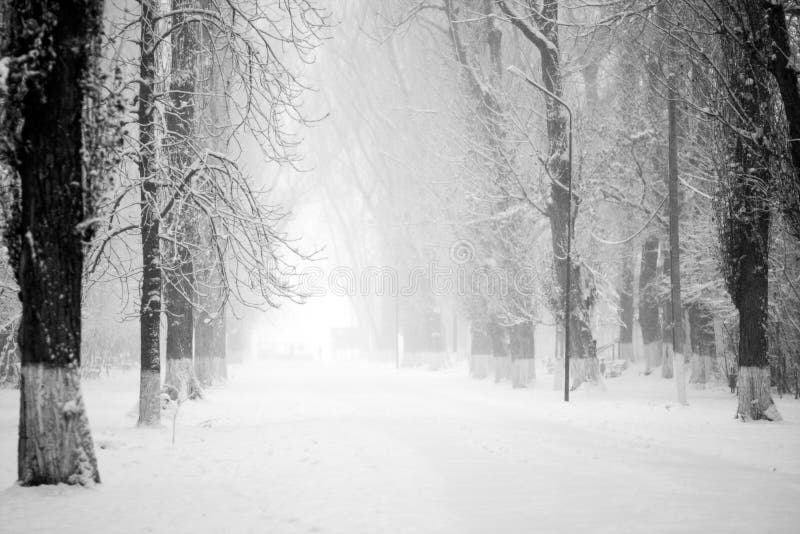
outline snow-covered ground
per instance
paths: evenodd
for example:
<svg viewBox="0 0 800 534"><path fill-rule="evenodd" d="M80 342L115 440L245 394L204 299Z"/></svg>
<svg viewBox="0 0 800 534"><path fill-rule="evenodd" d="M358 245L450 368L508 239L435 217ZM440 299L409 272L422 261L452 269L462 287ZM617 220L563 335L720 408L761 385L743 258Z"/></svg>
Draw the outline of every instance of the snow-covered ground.
<svg viewBox="0 0 800 534"><path fill-rule="evenodd" d="M0 391L0 522L0 532L117 533L389 533L657 532L800 533L800 403L790 398L776 399L785 421L777 424L736 422L734 396L723 390L690 391L690 407L673 404L673 384L654 376L641 376L632 368L621 378L609 380L607 391L584 389L574 392L572 404L562 404L549 376L542 376L534 389L513 391L507 384L470 380L462 368L437 373L372 364L271 363L232 368L230 384L180 408L174 446L168 417L160 430L136 430L132 413L138 381L136 373L106 377L83 385L104 484L88 489L61 486L29 488L15 487L18 391Z"/></svg>

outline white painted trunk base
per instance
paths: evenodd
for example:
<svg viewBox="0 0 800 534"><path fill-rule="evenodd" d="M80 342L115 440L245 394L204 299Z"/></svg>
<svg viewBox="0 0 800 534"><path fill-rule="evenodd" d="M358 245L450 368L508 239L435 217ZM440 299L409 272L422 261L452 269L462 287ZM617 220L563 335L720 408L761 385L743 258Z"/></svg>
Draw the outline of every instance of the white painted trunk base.
<svg viewBox="0 0 800 534"><path fill-rule="evenodd" d="M673 366L674 360L673 350L671 342L662 343L662 350L663 350L661 359L662 363L661 368L661 377L667 379L672 379L675 374Z"/></svg>
<svg viewBox="0 0 800 534"><path fill-rule="evenodd" d="M691 368L690 383L697 389L705 389L706 385L714 380L715 376L715 372L714 357L707 355L701 355L693 353L690 358L691 360Z"/></svg>
<svg viewBox="0 0 800 534"><path fill-rule="evenodd" d="M654 368L660 365L661 361L662 341L656 341L654 342L643 344L643 356L645 363L645 374L650 374Z"/></svg>
<svg viewBox="0 0 800 534"><path fill-rule="evenodd" d="M80 372L78 367L63 368L37 364L24 364L21 369L19 442L18 447L18 481L23 485L54 484L60 483L85 485L100 481L95 453L80 387Z"/></svg>
<svg viewBox="0 0 800 534"><path fill-rule="evenodd" d="M535 366L535 360L531 358L529 359L517 359L512 361L511 370L511 375L512 387L517 388L524 388L533 383L536 377Z"/></svg>
<svg viewBox="0 0 800 534"><path fill-rule="evenodd" d="M194 360L194 367L195 375L202 387L207 387L213 385L213 378L211 358L202 357L198 358L197 355Z"/></svg>
<svg viewBox="0 0 800 534"><path fill-rule="evenodd" d="M495 382L500 382L511 378L511 357L494 357L495 373Z"/></svg>
<svg viewBox="0 0 800 534"><path fill-rule="evenodd" d="M169 396L174 400L181 402L188 399L202 398L202 389L195 375L192 359L182 358L180 359L167 359L167 364L166 375L164 383L164 388Z"/></svg>
<svg viewBox="0 0 800 534"><path fill-rule="evenodd" d="M744 421L764 419L771 421L781 421L782 417L775 406L771 396L770 375L769 367L760 367L740 366L738 370L737 388L738 392L738 402L737 417Z"/></svg>
<svg viewBox="0 0 800 534"><path fill-rule="evenodd" d="M225 359L223 357L216 356L205 358L195 358L195 374L202 387L220 385L224 384L227 379L227 371Z"/></svg>
<svg viewBox="0 0 800 534"><path fill-rule="evenodd" d="M140 375L139 408L139 413L138 426L158 426L160 423L161 401L161 381L159 372L151 371L142 371Z"/></svg>
<svg viewBox="0 0 800 534"><path fill-rule="evenodd" d="M570 358L570 374L571 384L570 388L574 390L585 383L599 386L605 390L605 382L600 371L599 359L595 356L590 358ZM563 374L562 376L562 386L563 384Z"/></svg>
<svg viewBox="0 0 800 534"><path fill-rule="evenodd" d="M490 375L491 369L491 364L492 356L489 354L470 354L470 373L473 378L478 379L485 379Z"/></svg>
<svg viewBox="0 0 800 534"><path fill-rule="evenodd" d="M642 335L641 327L638 321L634 321L633 340L632 345L633 357L632 361L641 361L644 357L644 345Z"/></svg>
<svg viewBox="0 0 800 534"><path fill-rule="evenodd" d="M686 405L687 403L686 387L685 368L685 360L683 354L679 353L673 353L672 358L672 365L674 373L674 377L676 384L677 399L679 404Z"/></svg>

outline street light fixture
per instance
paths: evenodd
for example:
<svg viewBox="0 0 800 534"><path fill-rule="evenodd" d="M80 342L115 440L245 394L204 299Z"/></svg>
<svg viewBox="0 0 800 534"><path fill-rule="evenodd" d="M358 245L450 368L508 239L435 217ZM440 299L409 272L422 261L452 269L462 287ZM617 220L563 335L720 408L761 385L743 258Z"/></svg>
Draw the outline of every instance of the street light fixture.
<svg viewBox="0 0 800 534"><path fill-rule="evenodd" d="M571 260L571 245L573 228L572 219L572 172L573 150L573 112L571 107L562 99L526 75L518 68L512 65L507 68L509 72L521 78L529 84L551 98L567 110L569 119L568 128L568 167L567 178L568 204L566 258L566 267L565 302L564 306L565 320L564 326L565 336L565 352L564 395L564 401L568 403L569 397L570 327Z"/></svg>

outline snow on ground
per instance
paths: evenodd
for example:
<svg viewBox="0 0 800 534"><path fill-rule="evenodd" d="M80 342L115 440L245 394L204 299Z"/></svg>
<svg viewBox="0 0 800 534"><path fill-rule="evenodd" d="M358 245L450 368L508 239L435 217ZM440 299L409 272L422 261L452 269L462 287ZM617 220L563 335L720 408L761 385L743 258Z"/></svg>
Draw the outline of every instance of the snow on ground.
<svg viewBox="0 0 800 534"><path fill-rule="evenodd" d="M542 375L534 389L513 391L507 384L470 380L462 368L437 373L364 363L322 364L273 362L232 369L230 384L180 408L174 447L168 418L162 429L137 430L132 412L138 381L136 373L106 377L83 385L104 484L88 489L61 486L29 488L15 486L18 391L0 391L0 488L0 532L117 533L389 533L656 532L797 533L800 529L800 403L790 398L776 399L785 422L744 424L734 420L735 398L725 390L690 391L690 407L674 405L674 383L630 370L621 378L609 380L607 392L581 387L567 406L552 388L552 376Z"/></svg>

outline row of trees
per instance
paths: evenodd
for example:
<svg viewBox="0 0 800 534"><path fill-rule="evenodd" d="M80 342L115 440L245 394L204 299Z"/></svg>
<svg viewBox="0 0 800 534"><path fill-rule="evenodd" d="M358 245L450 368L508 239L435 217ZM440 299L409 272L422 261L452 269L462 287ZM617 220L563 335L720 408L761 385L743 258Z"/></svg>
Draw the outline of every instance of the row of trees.
<svg viewBox="0 0 800 534"><path fill-rule="evenodd" d="M400 322L420 349L451 348L468 318L473 375L485 376L491 360L497 376L521 387L532 381L536 326L551 321L563 328L568 301L572 387L602 381L598 353L602 322L618 327L622 351L677 379L692 352L692 381L704 382L728 349L738 357L727 373L737 381L741 419L780 418L770 397L773 384L785 390L800 340L797 247L800 217L800 95L795 68L798 7L792 2L633 0L586 3L576 0L382 0L333 3L343 20L319 67L337 73L326 107L335 113L312 137L317 169L342 181L323 181L324 192L346 235L342 244L355 265L392 264L405 274L432 261L474 274L501 271L509 285L500 293L490 284L442 297L427 278L401 314L397 302L370 296L355 302L371 350L391 347ZM235 304L262 307L301 297L293 265L305 257L281 232L284 211L265 202L264 182L244 174L239 163L254 149L274 165L296 162L299 128L314 118L301 113L299 66L311 62L328 19L311 0L147 0L102 12L102 2L2 1L0 59L2 222L10 278L0 272L0 344L11 347L18 328L21 393L19 479L25 484L100 480L80 392L81 312L94 289L111 283L134 295L140 327L139 425L158 425L161 401L197 398L204 386L225 380L225 311ZM557 98L546 97L507 72L508 65L519 65ZM575 151L570 162L567 116L556 98L575 107ZM430 325L448 309L452 319L444 330ZM569 274L566 247L572 236L575 250ZM4 297L19 290L21 308ZM15 380L7 364L0 378ZM640 328L643 347L633 347Z"/></svg>
<svg viewBox="0 0 800 534"><path fill-rule="evenodd" d="M797 241L798 176L793 155L797 82L795 73L797 8L792 2L654 0L620 2L463 0L413 1L346 4L355 14L340 29L327 62L354 92L334 91L330 134L348 141L349 149L326 156L325 167L337 169L359 208L365 210L373 238L351 253L353 265L394 264L401 274L431 261L475 272L503 271L506 281L533 267L536 276L502 294L482 288L443 297L427 289L404 299L406 307L463 316L471 323L472 373L484 377L489 367L481 354L491 353L498 378L520 385L530 382L536 324L563 324L567 228L574 227L570 334L572 387L601 380L597 351L610 341L619 341L621 354L646 361L646 373L660 366L663 377L672 378L691 362L689 381L702 384L720 372L738 385L738 415L744 419L777 418L770 392L773 385L784 393L798 368ZM567 117L562 107L507 72L508 65L517 65L576 110L573 198L567 194ZM368 337L392 344L394 311L390 300L368 297L357 301ZM466 264L447 256L451 244L466 242L473 248ZM618 335L607 336L602 322L619 324ZM334 205L346 196L337 191L328 194ZM400 314L406 336L415 327ZM333 145L323 134L316 146ZM376 76L363 76L365 63ZM642 347L633 346L641 331ZM451 338L447 324L441 337Z"/></svg>
<svg viewBox="0 0 800 534"><path fill-rule="evenodd" d="M139 400L139 426L159 425L162 402L169 398L177 402L202 396L202 387L225 380L225 316L232 303L261 307L276 305L282 298L299 299L292 265L306 256L288 241L280 228L284 210L267 202L264 181L247 176L238 165L245 147L259 150L261 159L277 167L295 160L296 133L308 119L300 114L298 100L305 88L297 73L311 55L327 22L325 11L308 0L255 1L175 0L168 3L143 0L132 6L113 6L103 15L103 2L3 2L0 90L3 129L0 137L4 240L22 304L19 321L20 384L19 479L22 484L98 482L99 475L80 390L81 313L93 291L112 283L137 296L140 331L141 378ZM13 336L13 326L3 324L3 341ZM161 320L166 321L165 347L161 347ZM161 384L162 354L166 355L165 381Z"/></svg>

